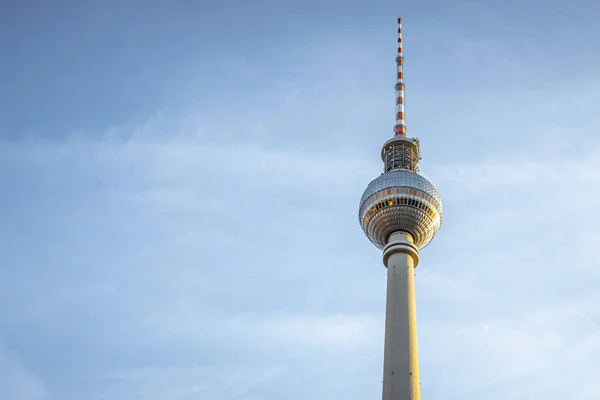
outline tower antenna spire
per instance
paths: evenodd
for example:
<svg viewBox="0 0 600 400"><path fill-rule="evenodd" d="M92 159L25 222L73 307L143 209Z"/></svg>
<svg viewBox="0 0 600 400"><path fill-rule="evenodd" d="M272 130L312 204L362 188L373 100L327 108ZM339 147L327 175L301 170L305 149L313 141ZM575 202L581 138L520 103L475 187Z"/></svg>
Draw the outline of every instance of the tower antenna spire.
<svg viewBox="0 0 600 400"><path fill-rule="evenodd" d="M406 136L406 130L404 112L404 91L405 89L403 77L403 59L404 61L402 46L402 18L397 18L398 30L398 37L397 41L398 46L396 59L397 67L397 81L395 85L395 94L396 104L395 108L396 114L396 120L394 128L395 136Z"/></svg>

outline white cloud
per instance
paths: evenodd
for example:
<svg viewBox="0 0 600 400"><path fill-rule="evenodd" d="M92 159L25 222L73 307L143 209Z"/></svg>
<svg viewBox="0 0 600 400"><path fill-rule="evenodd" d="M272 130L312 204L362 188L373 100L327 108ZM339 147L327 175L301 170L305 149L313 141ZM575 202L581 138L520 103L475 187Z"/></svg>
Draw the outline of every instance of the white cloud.
<svg viewBox="0 0 600 400"><path fill-rule="evenodd" d="M288 343L292 345L297 345L313 347L344 347L354 348L372 345L372 339L379 332L382 325L382 320L369 315L347 316L338 316L337 315L322 317L290 316L268 321L262 329L269 342Z"/></svg>
<svg viewBox="0 0 600 400"><path fill-rule="evenodd" d="M352 190L372 178L373 170L379 170L377 160L370 163L363 160L357 160L349 154L331 152L311 153L280 149L269 149L255 145L206 144L201 142L204 132L191 136L174 136L167 141L156 139L103 140L99 141L85 140L73 140L48 144L41 142L0 143L0 151L15 163L27 163L42 168L63 168L72 169L79 168L85 173L92 169L97 173L106 175L116 173L120 175L119 180L136 178L149 183L175 186L183 184L197 183L203 185L195 188L186 186L185 190L204 190L215 184L217 180L239 184L238 180L260 185L269 185L301 191L318 190L327 194L327 188L334 187L336 191ZM152 197L159 195L155 187L149 187L147 195Z"/></svg>
<svg viewBox="0 0 600 400"><path fill-rule="evenodd" d="M583 308L579 305L530 310L525 306L522 311L510 317L498 319L490 318L469 325L435 324L425 326L423 341L427 343L422 352L429 361L425 367L430 373L428 387L434 387L441 392L460 387L461 392L455 393L457 397L462 396L486 395L486 398L513 398L518 399L563 397L591 400L600 388L595 379L595 361L600 354L600 341L592 326L584 322L591 317L597 324L597 310L593 307Z"/></svg>
<svg viewBox="0 0 600 400"><path fill-rule="evenodd" d="M268 384L282 374L282 368L269 366L256 366L232 365L224 367L148 367L126 370L112 370L95 373L95 382L100 385L100 389L89 398L95 400L121 398L141 398L151 400L169 399L176 400L189 400L201 398L208 398L217 400L226 399L246 399L256 387Z"/></svg>
<svg viewBox="0 0 600 400"><path fill-rule="evenodd" d="M383 322L380 316L366 315L313 315L275 314L271 313L231 315L214 314L217 310L208 311L200 304L197 308L171 307L167 310L148 315L143 324L145 330L152 332L149 336L156 340L183 341L196 345L205 346L211 343L221 345L224 341L234 348L247 346L256 347L266 350L271 349L287 354L294 354L319 349L319 351L350 352L372 347L378 340L373 341L382 330ZM247 338L252 338L252 342L244 344Z"/></svg>

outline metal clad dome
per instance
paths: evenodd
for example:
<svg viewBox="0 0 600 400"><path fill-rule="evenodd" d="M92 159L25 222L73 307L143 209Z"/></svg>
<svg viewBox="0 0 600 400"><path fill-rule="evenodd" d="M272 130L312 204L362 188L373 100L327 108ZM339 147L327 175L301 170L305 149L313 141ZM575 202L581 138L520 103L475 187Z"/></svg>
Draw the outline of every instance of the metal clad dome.
<svg viewBox="0 0 600 400"><path fill-rule="evenodd" d="M359 221L363 230L374 245L381 249L385 246L389 235L396 231L408 231L413 237L417 248L421 249L427 245L437 233L443 220L443 209L440 195L432 184L419 174L405 170L397 170L382 174L368 185L360 201L359 216Z"/></svg>

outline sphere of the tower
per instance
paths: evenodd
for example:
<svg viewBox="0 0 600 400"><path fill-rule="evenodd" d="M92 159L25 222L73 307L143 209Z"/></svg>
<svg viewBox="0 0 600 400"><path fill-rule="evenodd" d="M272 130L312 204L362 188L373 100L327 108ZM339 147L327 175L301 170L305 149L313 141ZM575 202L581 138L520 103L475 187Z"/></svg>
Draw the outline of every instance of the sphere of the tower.
<svg viewBox="0 0 600 400"><path fill-rule="evenodd" d="M360 201L359 216L359 221L363 230L372 243L382 250L386 244L390 234L397 231L405 231L411 234L418 249L425 247L436 235L442 223L443 217L443 209L440 195L432 184L419 174L405 170L396 170L382 174L368 185Z"/></svg>

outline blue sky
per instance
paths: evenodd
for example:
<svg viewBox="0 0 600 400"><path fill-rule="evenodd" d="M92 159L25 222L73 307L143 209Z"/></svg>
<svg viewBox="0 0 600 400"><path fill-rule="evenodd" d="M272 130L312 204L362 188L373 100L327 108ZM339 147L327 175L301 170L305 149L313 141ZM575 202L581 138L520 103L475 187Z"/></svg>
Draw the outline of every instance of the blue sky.
<svg viewBox="0 0 600 400"><path fill-rule="evenodd" d="M170 1L78 2L4 1L0 7L0 264L0 398L15 400L157 400L350 399L379 398L381 390L385 275L380 253L364 236L357 221L358 201L367 183L381 173L380 146L393 134L396 16L404 17L406 114L409 135L422 139L422 173L438 187L444 201L445 221L437 238L423 251L416 273L422 396L428 399L597 400L600 396L600 324L599 267L600 138L599 5L592 1L489 1L307 2Z"/></svg>

